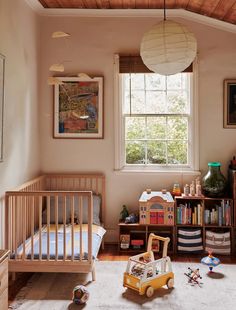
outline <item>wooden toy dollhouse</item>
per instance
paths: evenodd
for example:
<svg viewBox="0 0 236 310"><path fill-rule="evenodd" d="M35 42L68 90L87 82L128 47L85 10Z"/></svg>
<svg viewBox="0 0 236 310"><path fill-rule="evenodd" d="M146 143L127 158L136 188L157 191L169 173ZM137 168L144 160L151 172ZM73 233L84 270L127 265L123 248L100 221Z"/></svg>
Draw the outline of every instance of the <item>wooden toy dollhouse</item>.
<svg viewBox="0 0 236 310"><path fill-rule="evenodd" d="M154 191L150 192L144 191L141 196L139 200L139 208L140 224L148 224L169 225L174 225L174 200L169 192L162 191Z"/></svg>

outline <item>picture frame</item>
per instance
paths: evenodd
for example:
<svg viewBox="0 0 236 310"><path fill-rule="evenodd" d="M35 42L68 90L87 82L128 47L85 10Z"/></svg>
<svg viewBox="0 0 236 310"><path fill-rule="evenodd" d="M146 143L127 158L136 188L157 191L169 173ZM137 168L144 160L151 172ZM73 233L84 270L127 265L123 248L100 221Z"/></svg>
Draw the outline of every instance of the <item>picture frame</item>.
<svg viewBox="0 0 236 310"><path fill-rule="evenodd" d="M98 139L102 139L104 130L103 117L103 77L86 78L76 77L56 77L57 82L54 86L54 138Z"/></svg>
<svg viewBox="0 0 236 310"><path fill-rule="evenodd" d="M4 161L3 160L3 131L4 113L4 91L5 73L5 56L1 54L0 55L0 162Z"/></svg>
<svg viewBox="0 0 236 310"><path fill-rule="evenodd" d="M224 123L223 121L224 128L232 128L236 129L236 79L225 79L224 82L224 114L223 112Z"/></svg>

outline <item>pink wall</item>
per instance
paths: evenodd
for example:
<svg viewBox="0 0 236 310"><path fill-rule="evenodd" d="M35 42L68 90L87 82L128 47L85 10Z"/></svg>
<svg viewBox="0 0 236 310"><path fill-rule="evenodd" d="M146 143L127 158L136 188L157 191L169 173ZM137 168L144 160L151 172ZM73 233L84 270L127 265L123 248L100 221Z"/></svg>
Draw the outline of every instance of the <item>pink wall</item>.
<svg viewBox="0 0 236 310"><path fill-rule="evenodd" d="M8 1L4 0L0 0L0 52L6 57L5 76L5 93L4 116L4 142L3 146L4 156L4 161L0 163L0 194L1 198L0 209L0 249L3 245L4 231L4 205L3 200L5 191L10 190L39 173L40 169L39 138L38 111L38 36L38 18L26 4L21 0Z"/></svg>
<svg viewBox="0 0 236 310"><path fill-rule="evenodd" d="M156 189L171 188L174 182L184 183L193 179L193 175L169 174L147 174L123 173L114 172L114 109L113 86L113 57L115 53L138 53L141 38L144 32L158 21L153 18L105 18L57 17L41 17L41 52L40 65L41 69L40 80L40 115L41 159L41 167L43 171L101 171L106 174L107 182L107 216L108 240L115 240L116 236L118 219L122 204L130 206L133 210L137 208L139 195L146 187ZM230 33L196 23L182 20L195 34L198 41L199 63L199 121L200 143L200 168L202 172L206 171L208 161L220 161L223 165L223 171L225 172L229 160L236 152L235 140L236 136L236 130L228 129L223 129L223 79L228 78L235 78L236 66L235 52L236 48L235 34ZM91 75L104 77L105 134L104 140L75 140L69 139L57 140L52 138L53 106L53 87L47 85L47 78L50 74L48 69L51 64L64 59L70 61L65 63L65 75L75 75L79 72L84 72ZM63 30L71 34L68 46L56 40L50 38L52 31Z"/></svg>

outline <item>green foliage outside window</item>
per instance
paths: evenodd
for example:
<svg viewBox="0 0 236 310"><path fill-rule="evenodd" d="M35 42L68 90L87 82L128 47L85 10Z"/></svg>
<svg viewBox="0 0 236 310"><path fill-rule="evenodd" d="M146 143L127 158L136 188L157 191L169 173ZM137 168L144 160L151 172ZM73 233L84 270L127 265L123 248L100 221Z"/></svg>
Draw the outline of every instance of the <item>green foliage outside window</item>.
<svg viewBox="0 0 236 310"><path fill-rule="evenodd" d="M125 144L126 164L183 165L188 165L188 149L189 103L189 87L187 74L178 74L174 76L168 77L161 76L157 74L128 74L124 76L125 94L125 98L123 110L123 114L125 127ZM129 79L131 76L131 84Z"/></svg>

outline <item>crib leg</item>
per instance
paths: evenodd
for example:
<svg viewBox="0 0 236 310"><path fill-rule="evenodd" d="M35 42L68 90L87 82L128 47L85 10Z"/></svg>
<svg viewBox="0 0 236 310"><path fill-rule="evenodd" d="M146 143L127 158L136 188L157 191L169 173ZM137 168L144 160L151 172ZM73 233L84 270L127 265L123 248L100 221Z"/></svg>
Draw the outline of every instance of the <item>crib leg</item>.
<svg viewBox="0 0 236 310"><path fill-rule="evenodd" d="M93 267L92 272L92 281L95 281L96 280L95 267Z"/></svg>

